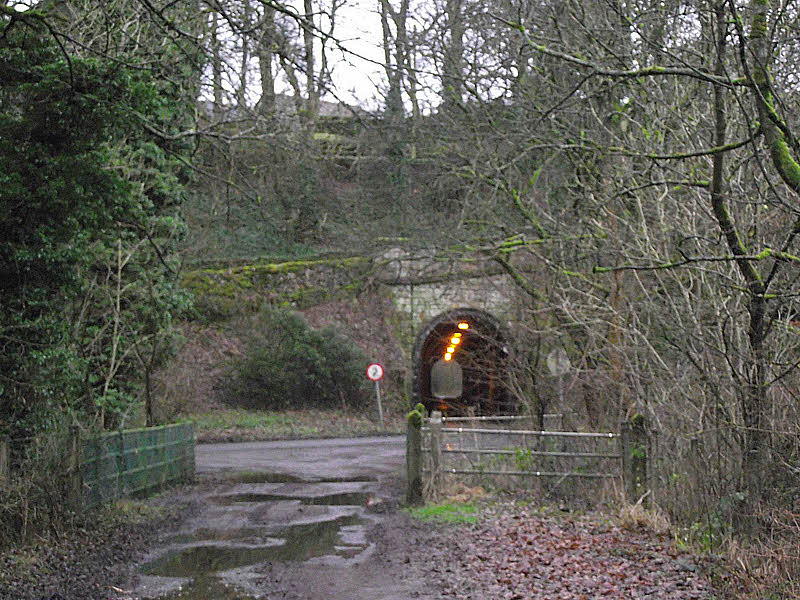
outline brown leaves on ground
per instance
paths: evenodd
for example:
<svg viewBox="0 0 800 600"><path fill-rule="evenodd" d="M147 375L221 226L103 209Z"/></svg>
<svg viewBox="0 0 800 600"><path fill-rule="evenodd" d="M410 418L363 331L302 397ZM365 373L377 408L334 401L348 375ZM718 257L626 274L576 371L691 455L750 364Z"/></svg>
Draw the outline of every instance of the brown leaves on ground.
<svg viewBox="0 0 800 600"><path fill-rule="evenodd" d="M678 553L668 538L645 533L627 531L602 516L592 515L573 517L545 516L516 507L502 511L495 517L464 530L446 532L442 538L429 540L432 544L426 568L441 586L443 597L465 599L576 600L610 598L630 600L644 598L684 600L714 598L713 590L690 555Z"/></svg>

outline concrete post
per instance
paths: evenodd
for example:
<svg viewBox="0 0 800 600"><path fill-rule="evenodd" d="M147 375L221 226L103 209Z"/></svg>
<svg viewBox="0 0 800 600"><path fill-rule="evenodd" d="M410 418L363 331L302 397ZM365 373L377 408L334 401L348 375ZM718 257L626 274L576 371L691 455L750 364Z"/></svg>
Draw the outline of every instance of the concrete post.
<svg viewBox="0 0 800 600"><path fill-rule="evenodd" d="M407 461L407 487L406 500L407 504L412 505L421 504L423 500L422 487L422 451L421 444L422 438L421 429L423 420L423 416L418 408L408 414L406 459Z"/></svg>
<svg viewBox="0 0 800 600"><path fill-rule="evenodd" d="M634 418L621 424L621 434L620 438L621 444L620 453L622 457L622 470L626 501L634 504L644 497L643 503L647 506L649 502L649 498L645 496L649 489L648 460L648 428L646 418L637 414Z"/></svg>
<svg viewBox="0 0 800 600"><path fill-rule="evenodd" d="M431 449L432 465L431 480L432 484L431 489L435 500L437 498L442 486L442 474L441 470L442 458L441 446L442 432L442 413L439 411L433 411L430 418L431 440Z"/></svg>
<svg viewBox="0 0 800 600"><path fill-rule="evenodd" d="M188 428L188 433L187 446L185 450L185 458L186 462L185 471L185 480L191 483L195 482L195 436L192 423L184 426Z"/></svg>

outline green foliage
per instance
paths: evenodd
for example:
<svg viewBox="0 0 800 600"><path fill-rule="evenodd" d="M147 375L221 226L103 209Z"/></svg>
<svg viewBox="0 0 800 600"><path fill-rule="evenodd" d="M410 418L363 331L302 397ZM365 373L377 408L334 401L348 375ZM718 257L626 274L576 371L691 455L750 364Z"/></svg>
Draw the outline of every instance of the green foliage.
<svg viewBox="0 0 800 600"><path fill-rule="evenodd" d="M478 523L477 508L474 504L447 503L445 504L429 504L419 507L412 507L405 509L413 518L425 521L449 524Z"/></svg>
<svg viewBox="0 0 800 600"><path fill-rule="evenodd" d="M675 535L676 544L679 548L697 550L709 553L713 553L718 550L726 539L730 538L733 531L733 516L737 507L745 501L745 495L739 491L720 499L717 506L713 510L707 511L702 520L695 522Z"/></svg>
<svg viewBox="0 0 800 600"><path fill-rule="evenodd" d="M164 141L141 126L143 121L164 132L175 128L184 117L180 103L145 70L123 68L117 61L71 56L36 19L0 22L4 26L0 46L0 335L0 431L21 435L53 428L55 415L66 412L103 427L112 427L122 421L140 396L142 378L168 347L167 334L173 315L187 307L187 297L178 292L173 280L178 268L170 249L186 231L175 214L181 199L183 168L173 156L184 148Z"/></svg>
<svg viewBox="0 0 800 600"><path fill-rule="evenodd" d="M349 339L332 326L317 330L310 327L300 314L283 309L264 307L252 320L251 333L246 353L232 364L230 374L221 391L222 398L231 405L263 409L348 407L363 408L370 403L365 371L368 359Z"/></svg>
<svg viewBox="0 0 800 600"><path fill-rule="evenodd" d="M533 471L538 464L535 456L532 454L530 449L516 448L515 461L517 468L521 471Z"/></svg>

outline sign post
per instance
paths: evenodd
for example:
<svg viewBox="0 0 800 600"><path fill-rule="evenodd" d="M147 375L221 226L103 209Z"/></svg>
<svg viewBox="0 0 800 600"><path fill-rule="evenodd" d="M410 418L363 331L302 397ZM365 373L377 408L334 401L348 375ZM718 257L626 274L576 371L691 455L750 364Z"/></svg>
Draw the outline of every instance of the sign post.
<svg viewBox="0 0 800 600"><path fill-rule="evenodd" d="M378 363L371 363L367 369L367 377L371 380L375 382L376 395L379 417L382 429L385 429L381 400L379 380L383 377L384 371L383 367Z"/></svg>
<svg viewBox="0 0 800 600"><path fill-rule="evenodd" d="M571 368L570 360L565 350L559 346L549 353L546 360L550 373L558 378L559 407L563 407L563 376L569 372Z"/></svg>

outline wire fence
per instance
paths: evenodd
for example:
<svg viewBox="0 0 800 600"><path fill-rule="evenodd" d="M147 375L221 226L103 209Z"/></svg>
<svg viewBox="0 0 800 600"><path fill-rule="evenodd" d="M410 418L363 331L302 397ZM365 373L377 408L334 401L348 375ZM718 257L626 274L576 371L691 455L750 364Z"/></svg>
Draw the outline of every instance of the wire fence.
<svg viewBox="0 0 800 600"><path fill-rule="evenodd" d="M194 476L194 433L190 423L104 433L84 436L76 426L66 435L37 438L0 438L0 486L7 484L15 478L24 478L32 475L27 471L39 464L46 464L57 471L52 477L66 480L65 488L71 504L93 507L123 497L142 495L171 483L192 480Z"/></svg>
<svg viewBox="0 0 800 600"><path fill-rule="evenodd" d="M194 439L192 425L182 424L115 432L92 437L83 441L81 468L86 505L93 506L122 497L143 494L154 489L159 489L170 483L194 479Z"/></svg>

